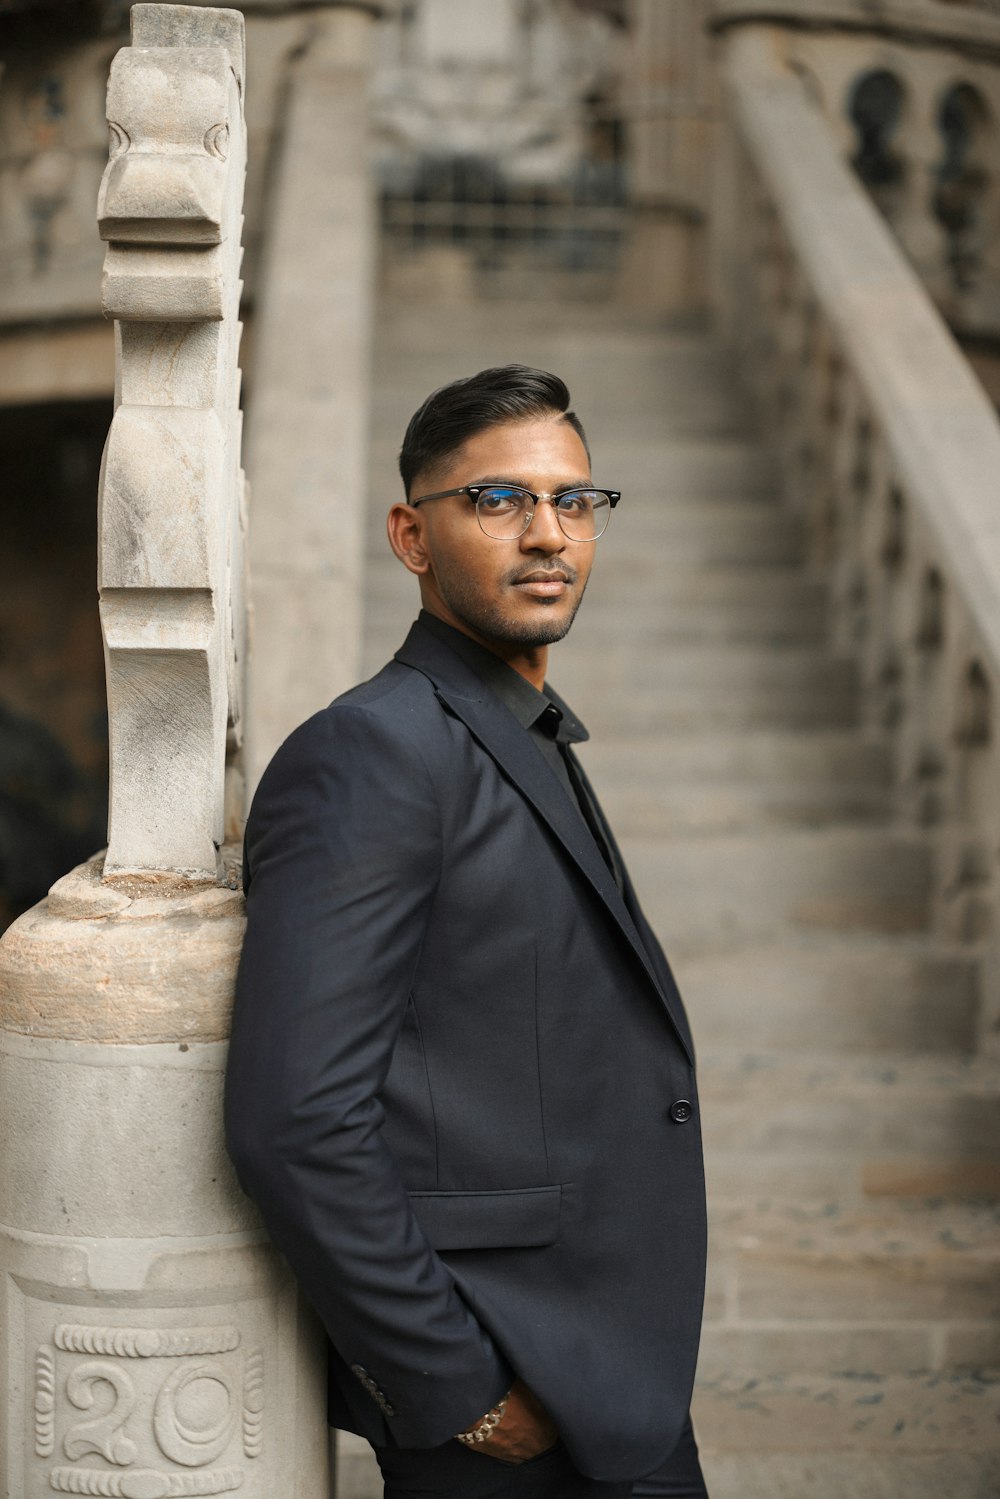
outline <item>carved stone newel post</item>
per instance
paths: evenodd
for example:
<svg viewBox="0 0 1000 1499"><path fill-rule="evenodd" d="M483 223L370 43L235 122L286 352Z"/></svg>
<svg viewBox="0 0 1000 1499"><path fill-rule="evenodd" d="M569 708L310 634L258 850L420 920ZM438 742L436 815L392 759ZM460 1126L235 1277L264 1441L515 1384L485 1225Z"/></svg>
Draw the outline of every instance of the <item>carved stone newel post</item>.
<svg viewBox="0 0 1000 1499"><path fill-rule="evenodd" d="M326 1499L327 1479L321 1339L234 1180L221 1143L221 1085L230 1002L244 919L235 871L241 810L240 694L245 612L242 587L244 510L237 359L241 212L245 163L243 19L237 11L150 4L132 7L132 42L114 60L107 96L111 149L97 208L106 256L103 300L117 332L117 397L100 486L100 600L107 661L112 771L109 849L62 879L0 941L0 1492L7 1499L39 1499L54 1492L142 1499L235 1493L247 1499Z"/></svg>

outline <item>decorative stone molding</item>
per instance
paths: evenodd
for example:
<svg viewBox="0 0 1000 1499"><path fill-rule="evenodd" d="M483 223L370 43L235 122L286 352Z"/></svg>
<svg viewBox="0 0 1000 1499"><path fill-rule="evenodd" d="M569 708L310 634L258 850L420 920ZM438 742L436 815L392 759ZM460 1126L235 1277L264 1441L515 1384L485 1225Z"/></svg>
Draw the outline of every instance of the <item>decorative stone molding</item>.
<svg viewBox="0 0 1000 1499"><path fill-rule="evenodd" d="M243 1451L248 1458L260 1457L263 1443L263 1417L265 1394L264 1369L264 1359L262 1350L256 1349L248 1357L244 1380L243 1409Z"/></svg>
<svg viewBox="0 0 1000 1499"><path fill-rule="evenodd" d="M191 1496L213 1496L234 1492L243 1486L243 1474L237 1469L224 1469L198 1474L169 1474L148 1470L137 1470L128 1474L117 1474L104 1471L57 1468L50 1474L50 1486L55 1492L92 1496L102 1499L185 1499Z"/></svg>
<svg viewBox="0 0 1000 1499"><path fill-rule="evenodd" d="M86 1325L58 1324L52 1338L58 1348L69 1351L130 1358L177 1358L231 1351L239 1346L241 1338L239 1329L233 1326L187 1330L173 1329L102 1327Z"/></svg>
<svg viewBox="0 0 1000 1499"><path fill-rule="evenodd" d="M117 323L119 361L118 402L105 453L99 510L100 604L107 659L111 758L111 803L105 876L170 869L215 882L224 834L226 752L236 753L241 739L241 681L245 652L242 594L246 494L239 461L241 426L238 371L241 210L245 169L243 21L238 12L141 3L132 8L132 45L115 56L107 94L111 150L97 205L100 234L108 242L103 283L103 311Z"/></svg>
<svg viewBox="0 0 1000 1499"><path fill-rule="evenodd" d="M37 1456L43 1458L50 1457L54 1450L55 1366L51 1348L42 1345L37 1351L35 1363L34 1418L34 1449Z"/></svg>

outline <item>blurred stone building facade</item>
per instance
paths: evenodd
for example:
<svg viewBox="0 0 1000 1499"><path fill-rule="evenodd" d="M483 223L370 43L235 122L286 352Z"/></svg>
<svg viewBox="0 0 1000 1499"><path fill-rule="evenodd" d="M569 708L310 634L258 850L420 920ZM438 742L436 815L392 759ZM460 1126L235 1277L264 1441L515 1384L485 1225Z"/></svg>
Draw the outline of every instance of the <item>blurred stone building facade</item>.
<svg viewBox="0 0 1000 1499"><path fill-rule="evenodd" d="M330 23L341 25L321 65L355 81L340 99L347 133L327 146L356 217L371 199L378 220L356 236L370 267L381 249L381 284L404 296L547 295L638 298L696 312L706 296L700 242L712 114L703 3L609 0L420 0L399 4L317 4L315 0L247 0L250 147L244 273L244 367L249 446L260 469L272 438L254 425L260 408L255 348L268 290L310 274L298 260L313 229L303 222L295 244L271 255L289 159L303 178L320 168L309 141L288 143L295 95ZM0 546L0 921L4 924L43 895L53 877L104 842L107 766L104 678L95 589L94 495L114 394L113 337L100 312L101 246L93 210L107 151L104 94L110 60L128 32L123 0L6 0L0 7ZM362 441L364 391L356 391L343 419ZM357 451L337 482L358 486L364 458ZM661 268L654 281L647 273L651 255Z"/></svg>

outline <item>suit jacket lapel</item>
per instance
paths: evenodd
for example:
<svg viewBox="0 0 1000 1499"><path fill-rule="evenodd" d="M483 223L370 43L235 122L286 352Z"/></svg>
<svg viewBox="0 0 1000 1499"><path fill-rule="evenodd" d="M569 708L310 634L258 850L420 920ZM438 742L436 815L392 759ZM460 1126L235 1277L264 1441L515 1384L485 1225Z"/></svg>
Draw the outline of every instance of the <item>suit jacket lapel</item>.
<svg viewBox="0 0 1000 1499"><path fill-rule="evenodd" d="M463 723L545 821L597 893L634 952L664 1006L688 1056L694 1062L687 1029L665 989L637 927L592 835L528 734L466 664L443 643L415 623L395 659L429 677L442 704Z"/></svg>

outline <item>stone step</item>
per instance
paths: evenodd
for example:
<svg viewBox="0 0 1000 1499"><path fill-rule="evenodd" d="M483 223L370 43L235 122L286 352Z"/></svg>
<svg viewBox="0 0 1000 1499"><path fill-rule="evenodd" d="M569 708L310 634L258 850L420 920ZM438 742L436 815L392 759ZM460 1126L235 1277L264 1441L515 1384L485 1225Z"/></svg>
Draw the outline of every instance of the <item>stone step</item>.
<svg viewBox="0 0 1000 1499"><path fill-rule="evenodd" d="M948 1153L965 1158L1000 1158L1000 1089L994 1068L977 1059L889 1053L879 1057L764 1052L754 1050L717 1052L699 1049L699 1086L703 1104L703 1131L707 1151L727 1155L739 1151L746 1153L748 1175L759 1156L797 1155L804 1152L843 1154L853 1159L936 1158ZM753 1048L753 1035L735 1039L737 1043Z"/></svg>
<svg viewBox="0 0 1000 1499"><path fill-rule="evenodd" d="M702 1369L738 1353L748 1368L767 1360L771 1369L843 1369L856 1374L875 1367L885 1373L888 1355L911 1357L910 1369L969 1367L969 1358L1000 1368L1000 1203L971 1204L909 1199L857 1207L832 1201L742 1205L714 1204L711 1213L712 1298L705 1316L718 1338L703 1349ZM849 1364L837 1363L831 1347L823 1364L822 1342L852 1331L866 1334ZM883 1329L915 1333L880 1355L877 1338ZM760 1349L754 1349L754 1331L760 1334Z"/></svg>
<svg viewBox="0 0 1000 1499"><path fill-rule="evenodd" d="M969 1053L975 1044L979 1003L977 962L965 949L948 949L925 937L903 938L855 934L789 938L723 953L678 958L674 966L700 1048L708 1050L743 1044L760 1052L820 1051L826 1054L928 1052L938 1056Z"/></svg>
<svg viewBox="0 0 1000 1499"><path fill-rule="evenodd" d="M995 1078L968 1061L904 1058L870 1060L769 1054L724 1060L712 1052L700 1056L709 1194L714 1202L757 1202L770 1198L808 1202L820 1197L851 1203L865 1198L944 1197L954 1200L1000 1196L1000 1111Z"/></svg>
<svg viewBox="0 0 1000 1499"><path fill-rule="evenodd" d="M837 1371L854 1374L940 1370L961 1371L1000 1366L1000 1204L909 1200L852 1207L825 1201L750 1205L714 1204L710 1211L710 1276L699 1371L705 1375L743 1370L757 1373Z"/></svg>
<svg viewBox="0 0 1000 1499"><path fill-rule="evenodd" d="M836 1499L933 1499L995 1499L1000 1492L1000 1453L955 1451L901 1454L890 1451L869 1452L854 1449L814 1453L755 1451L749 1459L744 1453L703 1453L703 1467L712 1499Z"/></svg>
<svg viewBox="0 0 1000 1499"><path fill-rule="evenodd" d="M601 796L615 792L616 779L654 791L660 785L704 783L714 785L778 786L785 783L850 785L859 782L886 790L890 784L891 754L886 742L850 730L808 729L799 731L758 730L729 734L680 734L654 740L623 733L596 738L579 747L578 753Z"/></svg>
<svg viewBox="0 0 1000 1499"><path fill-rule="evenodd" d="M891 806L886 788L877 784L813 782L761 785L745 781L724 782L666 782L658 787L642 781L632 785L627 781L627 762L609 789L600 798L617 837L682 836L695 833L715 834L769 826L819 826L849 822L885 823Z"/></svg>
<svg viewBox="0 0 1000 1499"><path fill-rule="evenodd" d="M914 1197L940 1197L953 1201L1000 1198L1000 1166L994 1153L961 1154L956 1150L938 1153L853 1156L833 1146L827 1149L780 1152L766 1156L756 1155L749 1162L746 1150L712 1148L707 1163L709 1192L713 1197L735 1201L755 1201L762 1197L807 1200L818 1193L847 1202Z"/></svg>
<svg viewBox="0 0 1000 1499"><path fill-rule="evenodd" d="M715 833L771 824L818 825L834 822L885 820L891 810L890 761L887 745L839 730L671 735L591 740L578 751L618 836L672 836L696 832Z"/></svg>
<svg viewBox="0 0 1000 1499"><path fill-rule="evenodd" d="M850 1376L791 1373L757 1377L733 1374L700 1380L693 1408L707 1484L714 1499L946 1499L990 1499L1000 1491L1000 1378L936 1374Z"/></svg>
<svg viewBox="0 0 1000 1499"><path fill-rule="evenodd" d="M808 648L741 645L722 647L687 645L659 653L630 651L609 640L590 650L581 647L563 652L548 674L552 686L568 701L596 738L620 733L626 723L634 734L779 727L794 729L847 727L858 721L857 668L853 661Z"/></svg>
<svg viewBox="0 0 1000 1499"><path fill-rule="evenodd" d="M913 931L922 927L927 917L932 867L930 846L924 837L861 827L757 831L714 836L661 839L632 837L622 840L624 854L646 912L670 954L718 952L746 943L784 936L791 929Z"/></svg>

